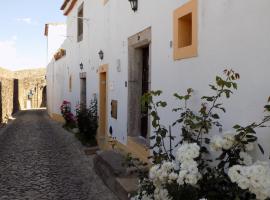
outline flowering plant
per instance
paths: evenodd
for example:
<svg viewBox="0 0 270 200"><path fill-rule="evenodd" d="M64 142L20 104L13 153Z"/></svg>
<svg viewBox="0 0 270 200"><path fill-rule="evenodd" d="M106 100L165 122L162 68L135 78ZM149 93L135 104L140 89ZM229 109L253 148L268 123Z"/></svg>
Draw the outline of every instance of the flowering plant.
<svg viewBox="0 0 270 200"><path fill-rule="evenodd" d="M76 108L76 114L77 122L79 130L79 134L78 132L77 134L78 139L82 142L82 144L90 146L96 146L97 144L96 136L98 127L98 122L97 103L97 99L95 98L90 100L90 105L88 108L84 105L78 105Z"/></svg>
<svg viewBox="0 0 270 200"><path fill-rule="evenodd" d="M76 126L76 120L72 112L71 111L71 103L67 101L63 101L63 102L60 108L61 112L62 115L65 120L65 126L71 128L75 128Z"/></svg>
<svg viewBox="0 0 270 200"><path fill-rule="evenodd" d="M249 153L254 149L257 142L256 128L264 127L270 120L270 112L269 97L268 104L264 107L267 114L259 123L254 122L246 126L235 125L232 131L212 135L217 130L222 131L222 125L220 122L220 113L225 113L226 111L222 104L220 99L224 97L228 99L237 87L237 81L241 76L232 70L224 70L224 77L217 76L215 83L209 86L215 95L202 97L202 103L198 112L194 112L188 105L189 101L192 96L193 90L188 88L186 95L173 94L180 103L178 108L172 110L178 114L178 119L171 125L179 128L180 141L175 141L176 137L171 132L171 126L168 128L161 124L161 119L158 113L159 109L167 107L167 103L163 101L155 101L161 95L162 91L153 91L144 95L142 99L142 104L146 105L152 118L152 125L154 129L154 135L150 137L153 145L151 147L153 154L151 157L152 166L147 176L140 176L140 182L138 194L131 199L136 200L197 200L201 199L216 200L264 200L270 198L270 168L269 163L259 161L255 162ZM258 143L258 148L264 153L262 146Z"/></svg>

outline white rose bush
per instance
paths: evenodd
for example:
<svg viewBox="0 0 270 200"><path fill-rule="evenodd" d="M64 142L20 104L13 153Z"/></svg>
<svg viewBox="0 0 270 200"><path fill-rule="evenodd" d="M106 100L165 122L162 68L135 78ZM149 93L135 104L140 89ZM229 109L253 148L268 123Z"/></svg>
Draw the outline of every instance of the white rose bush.
<svg viewBox="0 0 270 200"><path fill-rule="evenodd" d="M245 126L235 125L231 131L222 132L222 125L220 121L220 115L226 111L221 102L222 99L229 99L235 90L237 90L237 81L241 76L232 70L224 70L224 77L217 76L214 84L209 86L215 95L201 97L202 101L199 111L194 111L188 107L189 101L192 97L193 89L188 89L186 95L173 94L179 102L179 107L172 110L180 117L167 128L161 124L161 120L158 111L167 107L167 103L163 101L155 101L162 93L161 91L152 91L144 95L142 99L142 106L149 111L155 133L150 137L152 154L148 161L151 165L149 171L142 167L143 164L129 155L127 161L129 166L135 168L139 175L140 181L138 193L130 199L135 200L270 200L270 169L269 162L256 161L251 155L250 152L257 148L264 154L263 147L257 142L256 129L268 127L270 120L270 98L264 107L266 115L260 122L255 122ZM171 126L175 127L179 132L180 138L171 133ZM175 141L178 137L181 141ZM219 130L217 134L215 130Z"/></svg>

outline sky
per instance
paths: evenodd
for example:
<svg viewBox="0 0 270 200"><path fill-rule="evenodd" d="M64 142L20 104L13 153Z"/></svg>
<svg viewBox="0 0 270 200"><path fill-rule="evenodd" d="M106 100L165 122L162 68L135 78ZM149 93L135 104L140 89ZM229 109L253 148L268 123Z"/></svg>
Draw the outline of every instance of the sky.
<svg viewBox="0 0 270 200"><path fill-rule="evenodd" d="M60 10L63 0L0 0L0 5L1 9L0 16L0 67L2 67L11 70L16 70L34 68L46 67L46 38L44 35L44 31L45 23L52 22L65 22L65 18Z"/></svg>

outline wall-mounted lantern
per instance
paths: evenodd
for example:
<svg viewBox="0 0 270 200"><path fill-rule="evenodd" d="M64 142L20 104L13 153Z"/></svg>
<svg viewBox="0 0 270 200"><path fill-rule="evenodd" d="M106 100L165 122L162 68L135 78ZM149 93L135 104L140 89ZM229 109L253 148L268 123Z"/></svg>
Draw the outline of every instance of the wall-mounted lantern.
<svg viewBox="0 0 270 200"><path fill-rule="evenodd" d="M135 12L138 10L138 0L127 0L130 2L132 10Z"/></svg>
<svg viewBox="0 0 270 200"><path fill-rule="evenodd" d="M83 66L84 67L82 62L81 64L80 62L80 69L83 70Z"/></svg>
<svg viewBox="0 0 270 200"><path fill-rule="evenodd" d="M99 54L99 57L102 61L104 57L104 53L101 49L98 54Z"/></svg>

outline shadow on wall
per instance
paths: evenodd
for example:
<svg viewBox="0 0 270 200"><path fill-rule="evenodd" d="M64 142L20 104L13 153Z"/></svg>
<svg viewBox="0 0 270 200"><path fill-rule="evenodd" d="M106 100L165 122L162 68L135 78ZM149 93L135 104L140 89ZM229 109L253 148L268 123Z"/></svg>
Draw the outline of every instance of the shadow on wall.
<svg viewBox="0 0 270 200"><path fill-rule="evenodd" d="M41 103L40 108L44 108L47 107L47 87L45 86L42 91L42 99Z"/></svg>
<svg viewBox="0 0 270 200"><path fill-rule="evenodd" d="M20 110L21 108L19 101L19 81L18 79L14 79L13 84L13 110L12 112L13 114Z"/></svg>

